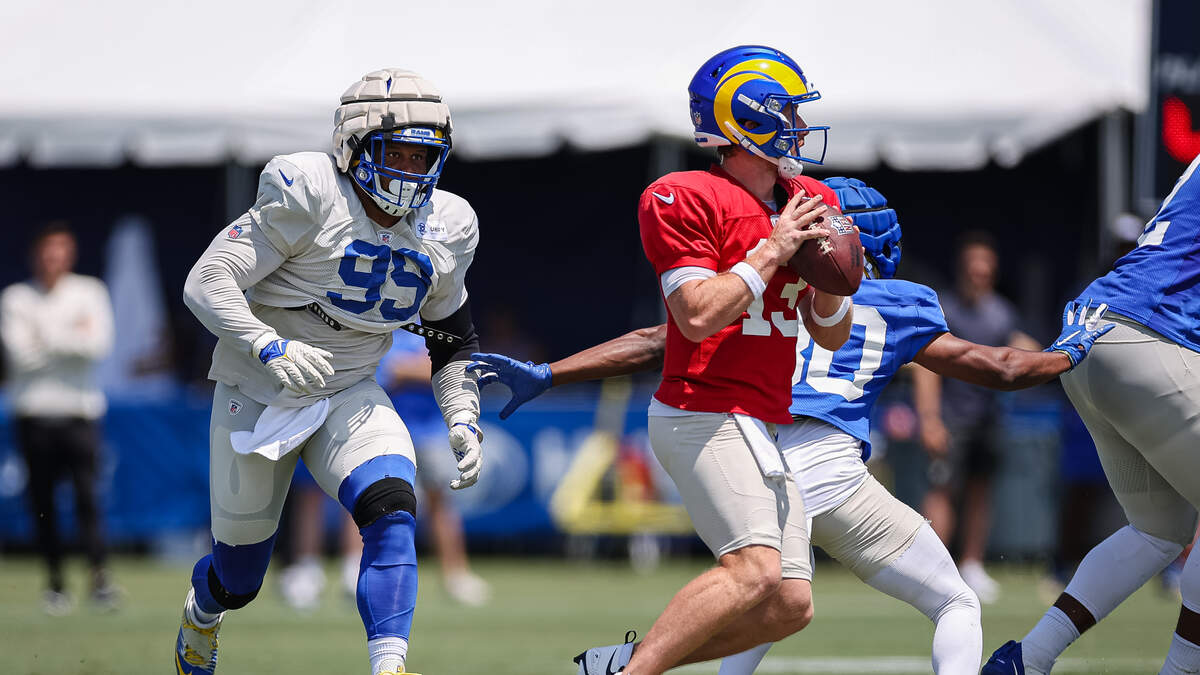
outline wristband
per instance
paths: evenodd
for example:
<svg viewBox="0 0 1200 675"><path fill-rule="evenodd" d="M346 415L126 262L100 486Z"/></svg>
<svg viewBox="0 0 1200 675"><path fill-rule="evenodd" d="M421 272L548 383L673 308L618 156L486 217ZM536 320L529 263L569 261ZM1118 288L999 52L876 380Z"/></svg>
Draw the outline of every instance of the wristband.
<svg viewBox="0 0 1200 675"><path fill-rule="evenodd" d="M481 431L473 424L465 422L456 422L450 426L452 428L456 426L464 426L473 433L481 443L483 439L483 435Z"/></svg>
<svg viewBox="0 0 1200 675"><path fill-rule="evenodd" d="M831 327L837 325L845 316L852 304L849 296L843 296L842 302L838 309L829 317L822 317L816 313L815 304L810 305L810 315L812 319L818 326L825 327Z"/></svg>
<svg viewBox="0 0 1200 675"><path fill-rule="evenodd" d="M760 299L766 288L766 283L754 267L743 261L735 264L729 271L738 276L743 280L753 295L754 299Z"/></svg>

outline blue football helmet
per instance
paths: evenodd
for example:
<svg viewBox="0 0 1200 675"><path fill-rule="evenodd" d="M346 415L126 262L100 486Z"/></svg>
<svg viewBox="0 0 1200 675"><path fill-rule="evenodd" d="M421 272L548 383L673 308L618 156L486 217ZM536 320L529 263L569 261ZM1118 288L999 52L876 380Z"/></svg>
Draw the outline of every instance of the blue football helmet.
<svg viewBox="0 0 1200 675"><path fill-rule="evenodd" d="M798 174L801 161L822 164L825 156L827 126L806 126L797 111L799 104L820 99L820 93L808 82L799 66L788 56L777 50L762 46L739 46L718 53L701 66L689 84L690 107L696 143L703 147L739 145L751 153L780 165L782 174L789 169ZM820 151L812 147L809 137L820 131Z"/></svg>
<svg viewBox="0 0 1200 675"><path fill-rule="evenodd" d="M895 210L887 206L887 202L882 194L859 179L840 177L831 177L822 182L836 192L843 213L852 217L855 225L859 228L861 242L866 251L868 273L871 278L889 279L894 277L901 257L901 229Z"/></svg>

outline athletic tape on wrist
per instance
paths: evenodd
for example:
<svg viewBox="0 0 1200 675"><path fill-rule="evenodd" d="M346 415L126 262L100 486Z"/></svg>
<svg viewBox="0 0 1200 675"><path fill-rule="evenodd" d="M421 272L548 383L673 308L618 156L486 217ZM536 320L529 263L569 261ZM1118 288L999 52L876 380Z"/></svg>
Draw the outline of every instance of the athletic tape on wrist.
<svg viewBox="0 0 1200 675"><path fill-rule="evenodd" d="M760 299L766 288L766 283L756 269L748 263L743 261L735 264L730 270L730 272L740 277L746 284L755 299Z"/></svg>
<svg viewBox="0 0 1200 675"><path fill-rule="evenodd" d="M817 312L815 306L815 301L810 307L810 315L812 319L818 326L825 327L831 327L840 323L850 308L852 303L849 296L843 296L842 302L838 309L829 317L821 317Z"/></svg>

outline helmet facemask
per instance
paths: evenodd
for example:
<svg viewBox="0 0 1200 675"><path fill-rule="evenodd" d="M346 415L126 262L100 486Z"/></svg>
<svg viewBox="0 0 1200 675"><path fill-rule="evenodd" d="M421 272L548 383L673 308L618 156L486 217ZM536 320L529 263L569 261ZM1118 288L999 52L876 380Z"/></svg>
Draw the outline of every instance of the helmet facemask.
<svg viewBox="0 0 1200 675"><path fill-rule="evenodd" d="M761 96L761 102L746 93L739 92L732 107L735 115L742 114L732 121L724 120L726 135L737 140L739 144L748 151L777 165L781 176L791 179L802 173L804 163L822 165L826 154L828 125L809 126L797 112L798 104L819 99L819 92L813 91L801 95L767 94ZM814 143L819 138L819 146Z"/></svg>
<svg viewBox="0 0 1200 675"><path fill-rule="evenodd" d="M386 214L400 217L427 204L441 173L451 145L438 128L409 126L401 129L383 129L370 132L361 139L350 163L350 173L353 179ZM398 162L389 160L389 153L409 154L416 148L423 148L426 153L426 166L423 173L404 170L395 166Z"/></svg>

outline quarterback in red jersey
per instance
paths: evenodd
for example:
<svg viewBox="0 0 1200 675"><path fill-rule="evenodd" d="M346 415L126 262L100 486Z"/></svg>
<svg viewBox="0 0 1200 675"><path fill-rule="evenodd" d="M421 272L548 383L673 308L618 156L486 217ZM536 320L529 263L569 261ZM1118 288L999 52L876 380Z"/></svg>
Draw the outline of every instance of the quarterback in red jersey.
<svg viewBox="0 0 1200 675"><path fill-rule="evenodd" d="M643 194L639 207L642 240L646 254L661 279L669 312L676 321L668 322L668 340L662 383L654 398L671 407L694 412L740 413L772 423L790 424L790 364L794 365L799 308L808 301L812 289L787 266L774 266L769 245L781 244L780 254L786 254L783 227L773 242L772 229L790 200L816 197L804 212L798 206L791 215L803 217L806 223L820 214L819 203L838 205L835 193L818 180L803 176L778 180L770 173L769 193L778 210L752 192L723 167L715 164L709 171L676 172L655 181ZM751 298L729 297L730 305L746 315L711 331L714 322L694 326L697 313L685 305L687 281L710 278L744 261L753 268L760 248L766 261L760 277L766 281L765 289ZM726 163L733 166L762 161L733 147L734 153ZM728 281L740 292L755 290L736 276ZM801 237L817 236L822 230L795 233Z"/></svg>
<svg viewBox="0 0 1200 675"><path fill-rule="evenodd" d="M642 642L589 649L576 658L580 675L657 675L680 664L719 658L788 636L806 626L812 617L810 546L802 498L787 474L775 437L775 425L791 423L791 375L800 321L820 346L835 351L848 338L852 316L850 299L813 290L786 265L803 241L828 234L817 222L828 203L837 206L836 194L818 181L799 176L800 162L823 160L825 127L807 127L796 111L799 104L820 98L791 58L768 47L742 46L721 52L702 65L689 86L692 118L700 146L717 146L722 162L706 172L674 172L653 183L641 196L639 218L643 247L659 278L668 314L663 380L649 408L649 435L654 454L675 483L698 533L719 562L678 591ZM807 136L821 135L820 157L813 154Z"/></svg>

